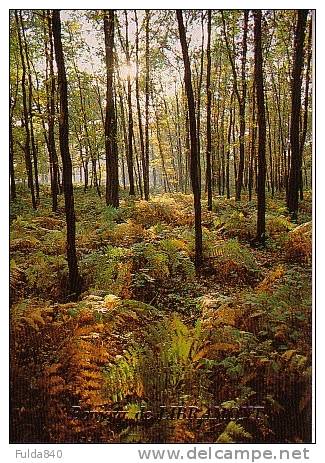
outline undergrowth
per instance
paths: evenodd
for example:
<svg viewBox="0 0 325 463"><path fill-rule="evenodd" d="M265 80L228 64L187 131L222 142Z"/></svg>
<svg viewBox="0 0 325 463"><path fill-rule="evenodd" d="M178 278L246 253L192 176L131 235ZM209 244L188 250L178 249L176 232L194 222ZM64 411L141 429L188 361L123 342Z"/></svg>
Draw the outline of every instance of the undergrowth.
<svg viewBox="0 0 325 463"><path fill-rule="evenodd" d="M213 212L202 211L204 265L200 275L196 275L194 265L195 245L191 196L182 194L160 195L148 202L124 196L119 209L106 206L104 198L99 199L92 190L86 193L76 188L77 252L84 290L78 302L66 303L67 271L63 198L59 197L58 214L51 213L50 194L42 188L42 201L38 211L32 211L24 197L13 204L11 211L10 248L11 332L11 442L209 442L213 443L268 442L310 442L311 402L311 272L312 256L310 196L301 203L303 226L291 223L282 198L267 198L267 248L257 249L249 246L255 235L256 202L214 199ZM140 421L143 409L160 414L162 406L167 414L175 406L198 408L194 419L184 418L184 414L169 419ZM103 419L102 410L106 405L110 410L123 412L119 419ZM223 417L216 420L208 419L216 405ZM99 416L87 414L88 409L98 412ZM243 418L236 411L246 409Z"/></svg>

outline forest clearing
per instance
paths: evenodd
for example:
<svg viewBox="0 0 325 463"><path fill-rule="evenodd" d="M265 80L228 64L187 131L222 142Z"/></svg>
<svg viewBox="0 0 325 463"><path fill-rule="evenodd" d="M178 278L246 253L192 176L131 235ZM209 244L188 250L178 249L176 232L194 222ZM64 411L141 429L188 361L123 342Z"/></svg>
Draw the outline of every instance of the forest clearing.
<svg viewBox="0 0 325 463"><path fill-rule="evenodd" d="M10 443L307 443L312 441L312 120L312 53L313 11L302 10L10 10Z"/></svg>

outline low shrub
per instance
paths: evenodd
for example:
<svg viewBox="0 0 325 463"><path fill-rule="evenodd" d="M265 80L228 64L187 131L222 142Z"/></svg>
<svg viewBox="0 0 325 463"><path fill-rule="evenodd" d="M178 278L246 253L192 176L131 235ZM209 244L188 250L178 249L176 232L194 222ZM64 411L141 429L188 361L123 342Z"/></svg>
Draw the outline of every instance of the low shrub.
<svg viewBox="0 0 325 463"><path fill-rule="evenodd" d="M294 267L284 272L280 266L275 269L271 270L265 280L257 288L257 292L248 292L244 299L244 305L246 309L243 321L243 325L244 329L254 332L261 340L270 339L282 350L296 348L299 339L299 349L301 353L306 353L310 345L311 308L312 304L311 297L311 276L309 271Z"/></svg>
<svg viewBox="0 0 325 463"><path fill-rule="evenodd" d="M237 210L231 210L223 213L219 218L214 221L214 227L228 237L232 238L236 238L247 241L251 240L256 234L256 227L252 218L246 215L242 212Z"/></svg>
<svg viewBox="0 0 325 463"><path fill-rule="evenodd" d="M66 232L58 230L51 230L46 233L43 238L41 248L44 253L50 255L60 255L65 254L66 250Z"/></svg>
<svg viewBox="0 0 325 463"><path fill-rule="evenodd" d="M15 252L26 253L30 253L30 252L40 248L40 241L32 236L28 237L30 238L16 238L11 240L10 243L10 251L11 253Z"/></svg>
<svg viewBox="0 0 325 463"><path fill-rule="evenodd" d="M293 229L294 226L286 216L282 215L276 215L266 214L266 231L267 235L273 238L277 238L281 235L285 234L289 231Z"/></svg>
<svg viewBox="0 0 325 463"><path fill-rule="evenodd" d="M260 270L254 256L250 250L234 239L230 239L226 241L220 240L214 247L213 251L208 257L210 267L213 269L214 275L220 282L233 282L252 283L256 281L260 274Z"/></svg>
<svg viewBox="0 0 325 463"><path fill-rule="evenodd" d="M133 211L130 211L130 216L136 221L145 227L149 227L157 224L158 223L164 223L174 225L172 226L191 224L193 223L193 214L186 214L179 206L176 200L166 195L167 196L162 195L149 201L136 201Z"/></svg>
<svg viewBox="0 0 325 463"><path fill-rule="evenodd" d="M63 256L50 256L39 250L30 257L27 268L25 269L25 273L29 292L45 299L56 300L61 301L66 296L67 292L68 268L66 260Z"/></svg>
<svg viewBox="0 0 325 463"><path fill-rule="evenodd" d="M87 287L90 292L94 290L99 290L119 296L129 296L129 289L131 282L132 258L132 252L125 248L108 246L101 252L94 252L84 257L80 262L80 271L84 281L85 287Z"/></svg>
<svg viewBox="0 0 325 463"><path fill-rule="evenodd" d="M124 223L118 224L109 231L105 233L105 237L112 245L117 246L128 246L140 241L144 240L144 229L142 225L137 223L133 220L129 220Z"/></svg>
<svg viewBox="0 0 325 463"><path fill-rule="evenodd" d="M302 264L311 264L312 256L312 225L310 221L297 227L289 233L285 245L285 254L286 260L290 262L294 262Z"/></svg>

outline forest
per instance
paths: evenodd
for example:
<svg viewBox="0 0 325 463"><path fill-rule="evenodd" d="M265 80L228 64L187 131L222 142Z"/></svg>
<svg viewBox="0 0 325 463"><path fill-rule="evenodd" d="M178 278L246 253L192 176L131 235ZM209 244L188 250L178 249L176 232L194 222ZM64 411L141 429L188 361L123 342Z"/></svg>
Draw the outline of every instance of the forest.
<svg viewBox="0 0 325 463"><path fill-rule="evenodd" d="M312 326L313 46L314 10L39 10L10 10L9 188L10 196L10 443L312 443Z"/></svg>

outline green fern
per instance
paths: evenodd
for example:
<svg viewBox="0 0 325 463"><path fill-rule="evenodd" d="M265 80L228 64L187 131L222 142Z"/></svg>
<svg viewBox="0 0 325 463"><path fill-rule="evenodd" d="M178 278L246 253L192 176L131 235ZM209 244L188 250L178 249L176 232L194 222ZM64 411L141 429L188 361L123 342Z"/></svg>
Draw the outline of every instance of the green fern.
<svg viewBox="0 0 325 463"><path fill-rule="evenodd" d="M230 421L227 425L223 432L219 435L216 441L216 443L223 443L227 444L234 443L240 443L244 441L251 440L252 438L251 434L246 431L243 426L233 421Z"/></svg>
<svg viewBox="0 0 325 463"><path fill-rule="evenodd" d="M205 342L200 323L194 328L189 328L180 320L178 316L174 316L150 327L147 332L142 343L135 344L125 352L122 357L117 358L115 362L107 367L104 372L106 384L105 388L107 397L114 401L118 399L122 400L128 396L132 396L141 399L145 398L149 400L151 405L159 402L168 403L183 395L196 397L199 390L202 398L209 382L204 368L197 368L200 363L200 357L195 361L196 354L204 346Z"/></svg>

